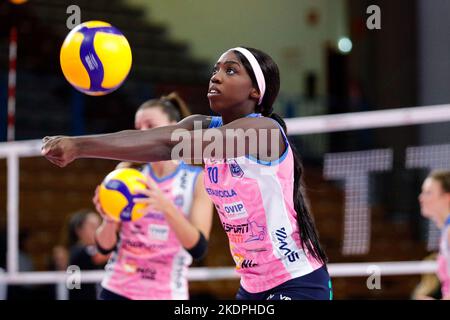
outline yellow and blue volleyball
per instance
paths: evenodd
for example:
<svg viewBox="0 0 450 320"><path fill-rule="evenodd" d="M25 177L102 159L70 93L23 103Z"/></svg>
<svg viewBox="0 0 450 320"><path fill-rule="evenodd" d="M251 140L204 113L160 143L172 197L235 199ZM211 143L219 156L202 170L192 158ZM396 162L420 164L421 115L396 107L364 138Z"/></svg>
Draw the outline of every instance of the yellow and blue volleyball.
<svg viewBox="0 0 450 320"><path fill-rule="evenodd" d="M138 190L146 189L146 185L137 179L145 180L145 177L143 173L135 169L129 168L123 168L121 169L116 169L107 175L100 186L99 193L99 202L104 212L111 218L117 221L135 221L141 218L144 214L146 204L136 203L132 199L146 197L145 195L139 194Z"/></svg>
<svg viewBox="0 0 450 320"><path fill-rule="evenodd" d="M130 46L126 38L119 30L108 23L100 21L89 21L76 26L66 37L61 48L60 55L60 62L63 73L68 82L78 90L86 94L96 96L107 94L117 89L121 85L128 75L132 64L132 55Z"/></svg>

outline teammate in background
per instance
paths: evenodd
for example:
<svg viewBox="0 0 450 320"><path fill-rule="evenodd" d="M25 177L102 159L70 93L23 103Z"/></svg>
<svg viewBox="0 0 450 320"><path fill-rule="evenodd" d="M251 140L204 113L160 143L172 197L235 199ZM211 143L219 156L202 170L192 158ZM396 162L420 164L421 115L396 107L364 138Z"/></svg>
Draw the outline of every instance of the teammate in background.
<svg viewBox="0 0 450 320"><path fill-rule="evenodd" d="M68 242L69 252L69 266L77 266L81 271L86 270L98 270L102 269L107 261L108 257L98 252L95 242L95 233L101 222L99 215L95 211L87 210L81 210L71 215L69 223L69 238ZM80 289L76 289L76 288L69 290L69 300L96 300L98 292L97 284L86 283L81 285Z"/></svg>
<svg viewBox="0 0 450 320"><path fill-rule="evenodd" d="M99 298L104 300L127 299L163 300L178 299L189 299L187 275L188 267L192 262L192 258L199 259L205 255L212 222L212 204L204 190L202 168L188 165L181 161L170 160L141 165L134 163L120 163L117 167L134 167L144 172L148 176L147 189L139 192L148 195L142 201L148 204L148 213L138 221L117 223L104 214L98 200L97 193L93 200L97 209L103 216L103 222L97 233L96 239L100 251L104 253L114 252L106 268L107 274L102 283L102 289ZM135 116L135 129L144 130L175 124L190 113L184 102L175 92L165 97L148 101L141 105Z"/></svg>
<svg viewBox="0 0 450 320"><path fill-rule="evenodd" d="M439 279L436 274L422 274L420 281L415 288L411 296L412 300L428 300L430 297L436 299L441 299L441 288ZM434 252L428 256L422 261L436 261L438 254Z"/></svg>
<svg viewBox="0 0 450 320"><path fill-rule="evenodd" d="M438 267L438 277L441 283L442 299L446 300L450 300L450 171L432 171L425 180L422 186L422 191L419 197L422 215L426 218L432 220L441 230L441 237L438 258L437 257ZM423 297L426 298L433 299L430 297Z"/></svg>

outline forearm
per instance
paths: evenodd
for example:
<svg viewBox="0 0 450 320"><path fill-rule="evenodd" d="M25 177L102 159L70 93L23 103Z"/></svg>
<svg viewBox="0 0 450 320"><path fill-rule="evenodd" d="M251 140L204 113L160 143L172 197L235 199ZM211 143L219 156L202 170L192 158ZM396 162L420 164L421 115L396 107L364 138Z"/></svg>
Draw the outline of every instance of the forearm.
<svg viewBox="0 0 450 320"><path fill-rule="evenodd" d="M226 155L236 157L242 156L248 154L250 149L250 145L255 146L260 145L255 141L251 142L249 137L245 135L243 130L234 131L232 130L227 130L226 125L223 129L189 130L175 126L165 126L147 130L127 130L108 134L73 137L76 148L76 158L102 158L122 161L141 162L153 162L171 160L183 160L188 161L193 160L197 163L201 163L204 157L204 149L209 146L215 153L206 155L208 157L216 157L221 158ZM233 147L239 143L243 143L243 147Z"/></svg>
<svg viewBox="0 0 450 320"><path fill-rule="evenodd" d="M172 127L162 127L148 130L127 130L109 134L82 136L73 138L75 141L77 152L77 158L104 158L124 161L145 162L151 162L169 160L171 159L171 152L173 144L171 137Z"/></svg>
<svg viewBox="0 0 450 320"><path fill-rule="evenodd" d="M190 222L175 206L172 205L167 208L165 216L167 221L172 229L175 233L182 246L186 249L190 249L195 246L199 239L199 230L194 226Z"/></svg>
<svg viewBox="0 0 450 320"><path fill-rule="evenodd" d="M111 249L115 247L117 243L117 232L119 227L117 222L110 221L108 220L104 220L101 226L97 229L95 237L96 239L97 244L103 249L107 250Z"/></svg>

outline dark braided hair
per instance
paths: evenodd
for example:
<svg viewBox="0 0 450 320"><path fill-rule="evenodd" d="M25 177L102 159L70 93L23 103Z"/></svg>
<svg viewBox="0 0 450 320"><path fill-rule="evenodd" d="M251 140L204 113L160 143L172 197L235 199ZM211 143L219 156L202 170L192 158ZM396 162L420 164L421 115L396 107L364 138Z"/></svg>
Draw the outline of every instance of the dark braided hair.
<svg viewBox="0 0 450 320"><path fill-rule="evenodd" d="M327 257L320 244L318 234L311 214L305 196L302 177L303 173L303 168L300 156L296 150L293 143L289 142L294 156L294 192L293 197L294 207L297 213L297 222L299 227L303 250L307 251L317 260L323 263L327 263ZM273 104L278 94L280 86L280 79L278 67L271 57L262 51L252 48L245 48L253 54L261 67L266 83L266 90L261 104L255 107L255 112L261 113L263 116L272 118L279 123L287 136L287 130L285 122L280 116L273 112ZM233 51L237 56L251 77L253 85L258 88L256 77L250 64L243 54L237 51Z"/></svg>

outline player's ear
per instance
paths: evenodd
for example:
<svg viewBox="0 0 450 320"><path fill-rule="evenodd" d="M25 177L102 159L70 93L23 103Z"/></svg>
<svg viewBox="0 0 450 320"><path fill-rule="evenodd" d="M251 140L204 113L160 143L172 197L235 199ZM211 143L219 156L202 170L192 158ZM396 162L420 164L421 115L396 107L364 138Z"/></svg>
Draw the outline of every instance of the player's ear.
<svg viewBox="0 0 450 320"><path fill-rule="evenodd" d="M255 88L252 88L250 92L250 98L252 99L259 100L260 96L260 95L259 91Z"/></svg>

